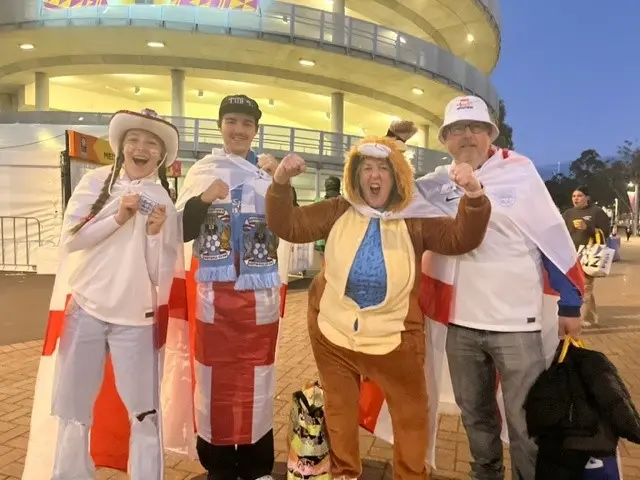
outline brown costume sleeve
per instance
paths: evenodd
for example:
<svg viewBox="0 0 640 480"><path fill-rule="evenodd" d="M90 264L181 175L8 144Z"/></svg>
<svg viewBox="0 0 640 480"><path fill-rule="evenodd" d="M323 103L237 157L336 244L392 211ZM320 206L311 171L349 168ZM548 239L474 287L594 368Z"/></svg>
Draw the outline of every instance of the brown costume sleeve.
<svg viewBox="0 0 640 480"><path fill-rule="evenodd" d="M326 239L336 220L348 209L349 205L341 196L303 206L293 206L291 184L281 185L273 181L266 192L266 219L268 228L281 239L293 243L309 243L322 239Z"/></svg>
<svg viewBox="0 0 640 480"><path fill-rule="evenodd" d="M444 217L421 219L420 223L423 251L427 250L444 255L460 255L472 251L480 245L484 237L488 224L491 212L491 203L485 195L477 198L463 196L458 207L456 218Z"/></svg>

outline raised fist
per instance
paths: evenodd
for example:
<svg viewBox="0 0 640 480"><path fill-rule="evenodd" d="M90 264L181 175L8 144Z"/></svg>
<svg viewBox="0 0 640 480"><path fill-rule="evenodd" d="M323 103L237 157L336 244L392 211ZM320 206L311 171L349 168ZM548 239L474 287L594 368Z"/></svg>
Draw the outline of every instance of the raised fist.
<svg viewBox="0 0 640 480"><path fill-rule="evenodd" d="M210 204L217 200L223 199L227 197L229 193L229 186L223 181L219 179L215 179L211 184L201 195L201 200L205 203Z"/></svg>
<svg viewBox="0 0 640 480"><path fill-rule="evenodd" d="M138 210L140 201L140 196L137 194L128 194L121 197L119 209L115 217L117 223L122 226L135 215Z"/></svg>
<svg viewBox="0 0 640 480"><path fill-rule="evenodd" d="M467 163L462 163L456 164L451 168L449 175L452 180L466 192L473 193L480 191L482 187L475 175L471 165Z"/></svg>
<svg viewBox="0 0 640 480"><path fill-rule="evenodd" d="M290 179L306 171L306 165L304 159L295 153L290 153L280 162L273 176L275 182L283 185L289 182Z"/></svg>
<svg viewBox="0 0 640 480"><path fill-rule="evenodd" d="M258 167L263 170L270 175L273 176L278 166L278 163L274 156L270 154L264 154L259 156L258 161Z"/></svg>
<svg viewBox="0 0 640 480"><path fill-rule="evenodd" d="M147 235L154 236L160 233L167 217L166 212L166 205L156 205L147 219L146 229Z"/></svg>

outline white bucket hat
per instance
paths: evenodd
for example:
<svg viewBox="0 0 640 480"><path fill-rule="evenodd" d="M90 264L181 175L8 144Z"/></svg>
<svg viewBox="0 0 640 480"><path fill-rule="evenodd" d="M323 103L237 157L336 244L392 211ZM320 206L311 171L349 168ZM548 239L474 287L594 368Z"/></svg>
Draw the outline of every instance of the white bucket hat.
<svg viewBox="0 0 640 480"><path fill-rule="evenodd" d="M110 120L108 131L109 143L111 148L114 153L118 152L121 143L127 131L134 129L144 130L152 133L161 139L164 144L166 156L165 161L165 166L168 167L174 163L177 158L179 149L179 134L177 128L172 124L160 118L155 111L149 109L145 109L140 113L124 110L116 112Z"/></svg>
<svg viewBox="0 0 640 480"><path fill-rule="evenodd" d="M445 109L445 115L443 124L439 131L439 141L444 144L443 133L446 127L454 123L462 121L471 122L482 122L491 126L491 142L493 142L499 137L499 129L492 120L486 104L481 98L474 96L461 96L455 98L448 103Z"/></svg>

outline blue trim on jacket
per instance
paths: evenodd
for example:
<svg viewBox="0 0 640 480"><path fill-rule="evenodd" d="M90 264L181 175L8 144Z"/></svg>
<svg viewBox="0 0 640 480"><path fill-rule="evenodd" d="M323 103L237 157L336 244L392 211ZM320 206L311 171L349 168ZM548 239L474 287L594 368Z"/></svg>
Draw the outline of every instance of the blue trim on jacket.
<svg viewBox="0 0 640 480"><path fill-rule="evenodd" d="M560 297L558 301L558 315L566 317L580 317L580 309L583 303L582 295L579 290L569 278L551 261L543 254L541 253L542 262L545 269L548 274L549 283L551 288L555 291L559 293Z"/></svg>

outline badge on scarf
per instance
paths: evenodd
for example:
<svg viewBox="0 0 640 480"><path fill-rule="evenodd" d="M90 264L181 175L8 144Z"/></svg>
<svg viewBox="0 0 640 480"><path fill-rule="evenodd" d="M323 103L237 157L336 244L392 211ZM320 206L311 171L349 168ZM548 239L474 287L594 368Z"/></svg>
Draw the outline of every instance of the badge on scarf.
<svg viewBox="0 0 640 480"><path fill-rule="evenodd" d="M267 267L275 265L277 261L277 255L278 239L268 230L263 217L255 216L251 216L246 218L243 224L243 239L244 249L243 262L249 267Z"/></svg>
<svg viewBox="0 0 640 480"><path fill-rule="evenodd" d="M203 230L200 237L199 246L200 259L206 261L211 261L227 259L231 254L231 216L226 208L210 208L206 217Z"/></svg>

